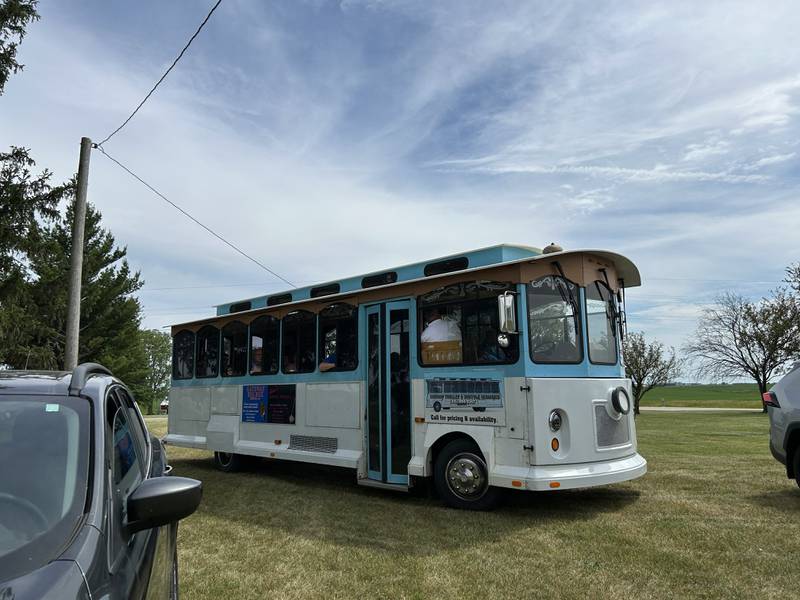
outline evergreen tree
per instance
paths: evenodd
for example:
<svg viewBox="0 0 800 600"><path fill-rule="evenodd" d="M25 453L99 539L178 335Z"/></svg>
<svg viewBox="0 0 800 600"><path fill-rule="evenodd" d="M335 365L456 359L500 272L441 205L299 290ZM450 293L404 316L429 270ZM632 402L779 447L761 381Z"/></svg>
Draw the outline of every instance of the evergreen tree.
<svg viewBox="0 0 800 600"><path fill-rule="evenodd" d="M58 217L57 206L60 201L71 196L74 188L72 182L57 186L50 185L51 173L46 170L35 176L33 172L35 164L27 149L12 146L8 153L0 153L0 364L10 364L8 354L22 345L35 355L34 361L39 362L50 352L45 349L30 347L30 331L36 327L31 315L25 308L31 304L28 285L30 256L37 254L42 238L42 229ZM19 366L26 366L24 360Z"/></svg>
<svg viewBox="0 0 800 600"><path fill-rule="evenodd" d="M2 95L6 83L11 75L23 69L24 65L17 62L16 57L17 49L25 35L27 26L33 21L40 19L36 9L39 0L5 0L0 3L0 95Z"/></svg>
<svg viewBox="0 0 800 600"><path fill-rule="evenodd" d="M79 362L94 361L102 363L123 380L130 383L144 380L146 370L144 352L139 337L140 303L133 295L142 285L138 272L132 272L125 258L127 249L117 247L113 235L101 227L101 214L90 203L87 207L82 285ZM71 226L74 214L70 205L65 214L40 231L36 252L31 252L28 257L28 281L25 287L23 312L28 316L24 332L24 343L6 349L5 362L13 367L51 369L63 366L68 295L68 278L71 256Z"/></svg>

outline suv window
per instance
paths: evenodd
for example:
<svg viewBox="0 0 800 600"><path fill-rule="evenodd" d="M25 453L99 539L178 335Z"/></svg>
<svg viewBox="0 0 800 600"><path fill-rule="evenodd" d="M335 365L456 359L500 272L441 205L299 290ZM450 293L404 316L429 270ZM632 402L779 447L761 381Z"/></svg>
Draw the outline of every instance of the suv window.
<svg viewBox="0 0 800 600"><path fill-rule="evenodd" d="M109 522L109 566L112 570L127 544L127 540L123 533L123 526L126 521L127 499L144 478L146 465L146 444L143 431L139 422L138 414L129 397L121 388L115 388L108 392L106 403L106 436L110 467L111 495L111 508Z"/></svg>

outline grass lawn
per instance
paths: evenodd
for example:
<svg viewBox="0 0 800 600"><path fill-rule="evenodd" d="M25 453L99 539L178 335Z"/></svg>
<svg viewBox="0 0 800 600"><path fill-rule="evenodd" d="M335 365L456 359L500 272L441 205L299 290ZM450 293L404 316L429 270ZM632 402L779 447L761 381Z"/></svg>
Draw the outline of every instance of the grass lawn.
<svg viewBox="0 0 800 600"><path fill-rule="evenodd" d="M245 473L225 474L215 470L207 452L167 447L175 474L198 478L204 481L204 500L196 514L183 521L179 531L181 590L184 598L610 598L789 598L797 593L797 557L800 553L800 491L769 453L767 416L756 413L718 414L643 413L637 420L641 453L649 460L649 474L636 481L592 490L543 493L511 492L504 506L488 514L448 510L427 495L402 495L359 487L352 472L288 463L261 463ZM150 426L158 435L165 433L165 418L149 419Z"/></svg>
<svg viewBox="0 0 800 600"><path fill-rule="evenodd" d="M712 407L741 408L762 408L760 395L756 384L741 383L740 384L710 385L674 386L656 388L647 393L642 399L641 406L696 407L708 408Z"/></svg>

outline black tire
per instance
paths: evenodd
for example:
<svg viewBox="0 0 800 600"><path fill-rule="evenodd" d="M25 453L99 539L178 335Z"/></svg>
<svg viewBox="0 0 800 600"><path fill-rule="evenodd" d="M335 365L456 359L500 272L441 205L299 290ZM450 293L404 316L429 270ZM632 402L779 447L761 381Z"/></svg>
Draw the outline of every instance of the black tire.
<svg viewBox="0 0 800 600"><path fill-rule="evenodd" d="M434 481L438 494L447 505L454 508L470 510L490 510L499 502L501 490L488 485L488 470L483 456L476 444L470 440L462 438L449 442L436 456L434 467Z"/></svg>
<svg viewBox="0 0 800 600"><path fill-rule="evenodd" d="M800 444L797 444L794 450L793 456L791 457L792 461L794 476L796 482L799 488L800 486Z"/></svg>
<svg viewBox="0 0 800 600"><path fill-rule="evenodd" d="M217 468L224 472L235 472L239 470L243 467L244 461L242 456L237 454L220 452L214 452L214 461Z"/></svg>

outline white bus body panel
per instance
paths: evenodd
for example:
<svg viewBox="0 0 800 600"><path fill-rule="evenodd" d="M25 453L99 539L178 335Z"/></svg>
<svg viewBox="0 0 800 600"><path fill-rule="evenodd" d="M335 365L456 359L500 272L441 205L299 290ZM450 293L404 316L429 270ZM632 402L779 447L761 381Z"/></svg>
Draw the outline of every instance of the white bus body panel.
<svg viewBox="0 0 800 600"><path fill-rule="evenodd" d="M425 379L412 380L412 417L423 421L412 421L412 456L408 466L409 475L419 477L432 476L432 449L441 438L450 434L469 435L480 448L489 468L490 483L495 486L535 490L566 489L602 485L634 479L646 473L646 462L636 451L636 435L633 414L619 415L610 407L611 392L620 385L630 393L630 382L624 379L550 378L505 378L505 410L497 425L484 424L476 425L434 423L426 420ZM174 387L170 393L169 432L164 441L173 445L312 463L355 468L359 479L368 478L364 450L366 443L364 417L366 410L365 386L361 381L348 382L296 384L296 421L293 425L242 422L242 385ZM292 439L336 439L336 451L317 451L312 447L292 447ZM558 409L562 414L562 428L557 432L551 432L548 423L549 412ZM559 439L558 450L554 451L551 445L553 438Z"/></svg>

